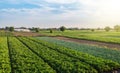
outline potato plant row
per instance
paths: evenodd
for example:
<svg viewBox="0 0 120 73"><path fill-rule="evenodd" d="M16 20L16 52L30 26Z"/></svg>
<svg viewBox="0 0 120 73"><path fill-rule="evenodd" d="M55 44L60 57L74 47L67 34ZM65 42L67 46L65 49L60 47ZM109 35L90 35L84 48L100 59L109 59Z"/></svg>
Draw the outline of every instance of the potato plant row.
<svg viewBox="0 0 120 73"><path fill-rule="evenodd" d="M98 71L94 68L88 64L84 62L79 60L79 59L74 58L64 54L52 49L42 45L38 43L28 39L27 38L19 37L18 39L26 45L34 52L38 55L42 57L47 62L58 72L56 73L98 73Z"/></svg>
<svg viewBox="0 0 120 73"><path fill-rule="evenodd" d="M11 60L12 64L12 69L13 71L11 72L16 73L56 73L56 71L45 62L42 60L44 59L42 59L35 54L30 50L27 48L29 47L27 47L23 44L17 39L14 37L9 37L8 39L9 47L11 55L12 62Z"/></svg>
<svg viewBox="0 0 120 73"><path fill-rule="evenodd" d="M76 59L80 59L78 60L88 64L93 67L99 72L104 72L116 69L119 69L120 68L120 64L117 63L110 60L103 60L105 59L95 57L84 53L69 49L65 47L50 43L49 43L45 41L40 40L33 38L29 38L28 40L29 42L29 39L33 40L33 41L38 43L49 48L64 54L67 55Z"/></svg>
<svg viewBox="0 0 120 73"><path fill-rule="evenodd" d="M38 38L34 37L37 39L44 40L48 42L56 44L62 46L67 47L74 50L80 51L86 53L87 53L94 56L99 57L106 59L107 59L120 63L120 51L118 50L117 50L106 48L95 46L88 45L84 44L77 44L79 43L65 41L52 38L48 37L36 37Z"/></svg>
<svg viewBox="0 0 120 73"><path fill-rule="evenodd" d="M10 73L11 72L11 68L10 61L9 53L7 45L7 38L5 37L0 37L0 73Z"/></svg>

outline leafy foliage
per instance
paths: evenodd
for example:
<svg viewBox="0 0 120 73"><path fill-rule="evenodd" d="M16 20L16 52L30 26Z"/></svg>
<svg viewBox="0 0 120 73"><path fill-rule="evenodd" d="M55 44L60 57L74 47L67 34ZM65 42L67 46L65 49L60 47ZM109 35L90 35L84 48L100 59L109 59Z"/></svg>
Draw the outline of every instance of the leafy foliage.
<svg viewBox="0 0 120 73"><path fill-rule="evenodd" d="M0 73L10 73L11 71L10 61L9 57L9 53L7 45L7 38L5 37L0 37Z"/></svg>
<svg viewBox="0 0 120 73"><path fill-rule="evenodd" d="M118 32L119 30L120 32L120 25L115 25L114 28L114 30Z"/></svg>
<svg viewBox="0 0 120 73"><path fill-rule="evenodd" d="M44 40L48 42L56 44L62 46L67 47L71 49L86 53L90 54L94 56L99 57L106 59L112 60L117 62L120 63L120 56L119 58L120 54L120 51L119 50L115 50L104 48L99 47L95 46L92 46L83 44L79 44L72 42L68 42L64 41L51 38L47 37L39 37L36 39Z"/></svg>
<svg viewBox="0 0 120 73"><path fill-rule="evenodd" d="M12 62L13 68L12 68L14 73L20 73L18 72L23 73L40 73L38 72L43 73L49 73L47 72L52 73L56 73L52 68L39 57L30 50L18 40L14 37L9 37L9 46L11 54L12 60Z"/></svg>
<svg viewBox="0 0 120 73"><path fill-rule="evenodd" d="M103 29L108 32L108 30L109 32L111 28L108 26L107 26Z"/></svg>
<svg viewBox="0 0 120 73"><path fill-rule="evenodd" d="M39 32L39 28L35 28L35 32Z"/></svg>
<svg viewBox="0 0 120 73"><path fill-rule="evenodd" d="M53 31L54 30L50 29L50 33L53 33Z"/></svg>
<svg viewBox="0 0 120 73"><path fill-rule="evenodd" d="M67 27L61 26L60 29L60 31L64 32L66 28Z"/></svg>
<svg viewBox="0 0 120 73"><path fill-rule="evenodd" d="M94 30L96 29L91 29L92 32L96 31Z"/></svg>
<svg viewBox="0 0 120 73"><path fill-rule="evenodd" d="M35 39L37 38L25 37L19 37L18 39L14 37L8 37L8 41L6 37L0 37L0 61L0 72L3 73L11 73L9 72L18 73L79 73L77 72L84 73L99 73L108 72L115 69L119 69L120 68L120 64L116 62L110 60L106 60L98 57L92 56L92 55L81 52L67 48L63 46L55 44L50 42L50 43L46 41Z"/></svg>
<svg viewBox="0 0 120 73"><path fill-rule="evenodd" d="M96 69L95 69L89 65L90 64L84 63L84 62L72 57L66 55L55 50L49 48L38 43L28 39L24 38L18 38L25 43L27 45L39 55L43 57L45 61L46 60L54 69L56 69L58 73L62 73L60 72L65 73L78 73L76 72L85 73L97 73Z"/></svg>
<svg viewBox="0 0 120 73"><path fill-rule="evenodd" d="M92 56L91 55L80 52L78 52L74 50L69 49L62 46L57 45L50 43L44 41L31 38L27 39L24 38L23 40L29 40L29 42L31 41L28 39L34 40L32 41L31 42L35 41L33 42L37 44L38 42L39 44L39 45L43 46L47 46L45 47L52 49L50 50L54 50L54 53L56 50L56 54L59 53L69 56L71 58L73 58L85 63L86 64L90 65L92 67L98 71L99 72L103 72L115 69L119 68L120 66L119 64L110 60L106 60Z"/></svg>
<svg viewBox="0 0 120 73"><path fill-rule="evenodd" d="M14 31L14 27L9 27L9 31L13 32Z"/></svg>

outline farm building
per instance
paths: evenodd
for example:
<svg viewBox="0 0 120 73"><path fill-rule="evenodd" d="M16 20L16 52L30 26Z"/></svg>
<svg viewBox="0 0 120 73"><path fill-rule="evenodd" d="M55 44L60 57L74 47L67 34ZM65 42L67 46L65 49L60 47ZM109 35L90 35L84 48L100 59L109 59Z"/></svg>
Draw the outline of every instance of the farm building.
<svg viewBox="0 0 120 73"><path fill-rule="evenodd" d="M15 28L14 31L21 32L30 32L30 30L26 28L22 29L24 28Z"/></svg>

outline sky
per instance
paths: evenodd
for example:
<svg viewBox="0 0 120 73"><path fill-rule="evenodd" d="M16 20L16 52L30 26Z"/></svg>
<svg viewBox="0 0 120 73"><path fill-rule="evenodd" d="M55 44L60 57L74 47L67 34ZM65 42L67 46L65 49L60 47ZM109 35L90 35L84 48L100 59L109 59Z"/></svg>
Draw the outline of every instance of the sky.
<svg viewBox="0 0 120 73"><path fill-rule="evenodd" d="M115 25L120 24L120 0L0 0L0 27L10 26L19 27L32 27L49 28L57 28L61 26L70 27L87 28L96 28L100 27L102 28L106 26L108 26L112 27Z"/></svg>

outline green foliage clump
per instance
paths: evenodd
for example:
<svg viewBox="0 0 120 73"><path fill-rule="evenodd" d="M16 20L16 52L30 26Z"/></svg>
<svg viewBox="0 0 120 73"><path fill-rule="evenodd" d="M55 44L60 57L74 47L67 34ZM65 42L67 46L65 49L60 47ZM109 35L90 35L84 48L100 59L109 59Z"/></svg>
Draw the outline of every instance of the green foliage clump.
<svg viewBox="0 0 120 73"><path fill-rule="evenodd" d="M9 27L9 31L12 32L14 31L14 27Z"/></svg>
<svg viewBox="0 0 120 73"><path fill-rule="evenodd" d="M35 32L39 32L39 28L35 28Z"/></svg>
<svg viewBox="0 0 120 73"><path fill-rule="evenodd" d="M92 32L96 31L94 30L96 29L91 29Z"/></svg>
<svg viewBox="0 0 120 73"><path fill-rule="evenodd" d="M120 32L120 25L115 25L114 28L114 30L118 32L119 30Z"/></svg>
<svg viewBox="0 0 120 73"><path fill-rule="evenodd" d="M50 33L53 33L53 31L54 30L50 29Z"/></svg>
<svg viewBox="0 0 120 73"><path fill-rule="evenodd" d="M103 29L108 32L109 31L112 29L108 26L107 26Z"/></svg>
<svg viewBox="0 0 120 73"><path fill-rule="evenodd" d="M62 26L60 27L60 31L64 32L66 29L66 27Z"/></svg>

